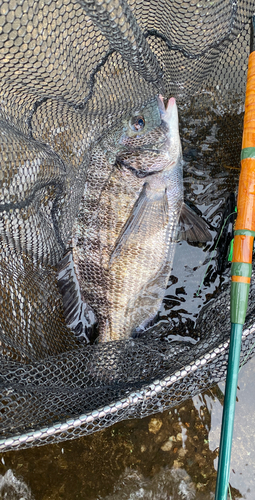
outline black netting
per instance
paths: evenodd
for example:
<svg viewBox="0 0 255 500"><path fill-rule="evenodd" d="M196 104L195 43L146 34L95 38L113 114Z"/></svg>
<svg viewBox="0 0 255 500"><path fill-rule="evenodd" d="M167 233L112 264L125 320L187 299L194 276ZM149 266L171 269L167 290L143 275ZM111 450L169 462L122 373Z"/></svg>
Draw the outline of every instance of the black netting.
<svg viewBox="0 0 255 500"><path fill-rule="evenodd" d="M151 103L159 93L168 98L174 95L178 101L184 158L189 164L184 173L184 182L191 202L200 206L215 238L224 214L224 208L229 192L236 189L237 171L230 175L230 185L224 185L223 168L238 168L241 145L242 119L249 45L249 20L255 5L252 1L207 1L129 0L58 1L8 0L0 6L1 93L0 124L0 238L1 259L0 264L0 348L1 360L0 397L2 438L0 449L68 439L97 430L125 418L141 417L174 405L225 377L229 336L229 306L228 275L218 278L215 261L209 268L207 297L199 304L209 303L191 319L176 327L177 313L170 322L166 312L172 299L166 296L158 324L140 338L88 345L78 330L70 328L68 302L76 291L75 279L69 258L73 228L77 226L77 214L89 217L81 202L85 185L90 181L94 196L108 174L99 153L103 147L110 165L112 160L109 136L120 121L128 118L131 112ZM252 287L246 326L243 336L242 363L253 354L255 313L252 307L255 291ZM94 311L83 306L85 323L90 321ZM205 190L210 192L210 202L197 186L201 180ZM215 190L213 183L223 178L220 190ZM89 211L93 215L93 201L91 197ZM98 305L104 303L98 290ZM218 282L211 291L209 284Z"/></svg>

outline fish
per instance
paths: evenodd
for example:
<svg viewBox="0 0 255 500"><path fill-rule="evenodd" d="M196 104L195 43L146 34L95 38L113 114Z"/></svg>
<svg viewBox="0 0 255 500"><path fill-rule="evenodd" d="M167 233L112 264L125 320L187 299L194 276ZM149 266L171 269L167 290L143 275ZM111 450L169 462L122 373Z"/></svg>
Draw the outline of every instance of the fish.
<svg viewBox="0 0 255 500"><path fill-rule="evenodd" d="M165 107L163 96L158 96L150 102L133 112L101 139L93 149L87 170L83 195L72 231L72 254L73 264L80 290L79 295L83 304L88 305L95 314L99 332L99 342L115 341L138 335L152 324L160 308L171 272L177 239L205 242L211 240L211 235L204 220L184 203L183 184L183 162L176 100L172 96ZM69 317L73 302L69 300ZM68 322L74 325L73 319Z"/></svg>

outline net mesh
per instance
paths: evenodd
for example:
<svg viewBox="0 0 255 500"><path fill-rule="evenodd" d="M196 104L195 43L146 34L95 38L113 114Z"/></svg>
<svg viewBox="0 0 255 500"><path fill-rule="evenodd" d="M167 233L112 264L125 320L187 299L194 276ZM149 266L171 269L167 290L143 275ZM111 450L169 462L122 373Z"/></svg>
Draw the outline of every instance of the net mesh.
<svg viewBox="0 0 255 500"><path fill-rule="evenodd" d="M37 445L72 438L93 432L122 419L145 416L176 404L224 378L226 371L230 325L228 316L229 290L227 285L200 312L195 327L200 334L199 341L168 341L159 330L153 328L143 338L87 345L67 326L58 280L58 266L69 245L72 230L82 196L90 158L97 143L122 118L160 93L167 97L174 95L179 103L185 126L201 112L206 116L213 108L226 126L226 132L214 156L214 161L238 165L241 145L241 128L232 131L233 120L243 109L249 41L249 18L254 10L254 2L227 0L222 1L114 0L75 1L67 0L9 0L0 6L1 86L0 147L0 213L0 256L0 340L1 368L0 383L1 433L0 450ZM252 307L255 291L252 286L249 310L243 337L241 359L246 362L253 353L255 332L255 311Z"/></svg>

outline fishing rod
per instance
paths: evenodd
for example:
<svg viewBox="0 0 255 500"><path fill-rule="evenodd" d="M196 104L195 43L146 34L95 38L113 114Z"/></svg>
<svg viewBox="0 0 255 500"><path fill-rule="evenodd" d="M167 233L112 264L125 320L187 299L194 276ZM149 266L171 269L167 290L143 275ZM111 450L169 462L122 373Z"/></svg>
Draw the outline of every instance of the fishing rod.
<svg viewBox="0 0 255 500"><path fill-rule="evenodd" d="M251 20L251 40L246 91L241 160L241 171L239 181L237 207L237 217L235 225L232 263L231 268L231 296L230 301L231 327L229 353L223 412L221 432L215 500L226 500L228 488L235 408L243 325L245 321L252 268L253 241L255 234L255 34L255 14Z"/></svg>

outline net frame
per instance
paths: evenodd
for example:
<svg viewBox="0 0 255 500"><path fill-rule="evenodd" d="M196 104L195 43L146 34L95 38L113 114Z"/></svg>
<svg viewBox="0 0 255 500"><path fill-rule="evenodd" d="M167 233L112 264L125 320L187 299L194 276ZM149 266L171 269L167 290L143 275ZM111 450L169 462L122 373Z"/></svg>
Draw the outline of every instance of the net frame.
<svg viewBox="0 0 255 500"><path fill-rule="evenodd" d="M189 40L198 35L192 32L182 42L173 19L179 20L186 14L189 20L195 19L192 1L185 7L176 1L169 12L172 30L176 35L176 43L172 42L166 19L162 19L162 4L157 2L146 17L146 3L121 2L116 7L110 2L80 2L79 6L71 2L64 2L65 8L69 5L69 21L81 7L85 9L87 26L92 30L83 34L84 39L91 44L97 39L101 40L95 62L88 72L86 92L72 93L69 77L66 87L66 98L47 90L46 94L32 85L27 92L24 84L30 67L24 66L20 82L14 76L10 80L11 57L8 63L2 91L3 104L2 111L2 136L12 139L16 146L23 141L28 151L44 156L47 165L49 149L60 178L67 165L76 168L75 175L70 171L69 180L75 194L65 201L66 205L57 221L60 237L55 249L53 243L45 259L37 256L39 283L51 278L52 268L58 261L69 236L71 225L77 209L73 209L68 223L66 215L70 207L77 207L81 194L79 186L83 181L83 173L87 161L86 152L97 139L135 104L148 100L164 88L165 95L176 94L182 102L188 96L213 91L214 97L224 109L231 107L236 111L244 95L245 60L237 78L229 66L232 53L238 54L240 39L248 57L248 29L247 20L255 5L251 2L217 2L208 31L211 35L202 49L196 52ZM141 340L97 346L79 348L79 356L88 359L90 353L102 360L101 365L106 366L104 360L105 352L122 353L127 349L134 366L142 366L146 350L153 348L154 360L159 359L157 376L151 368L144 383L140 370L131 384L127 376L123 384L124 365L113 374L111 369L105 382L97 378L84 389L84 401L93 399L96 409L90 409L85 413L74 407L70 413L77 414L69 418L63 416L45 426L41 422L29 423L32 430L22 431L19 421L13 426L24 405L31 401L38 412L50 397L45 370L51 378L58 363L62 363L61 377L70 375L69 361L74 367L77 356L73 338L68 340L68 332L60 319L61 330L66 332L67 340L60 354L54 357L54 349L41 355L41 346L28 350L24 349L19 360L21 346L10 340L4 330L1 334L2 350L1 388L1 410L3 422L3 437L0 442L0 449L20 448L68 439L91 433L124 419L142 417L177 404L225 377L229 340L230 322L222 316L222 333L211 332L201 316L199 327L207 331L213 341L203 340L194 348L187 343L160 346L152 340ZM51 133L52 125L58 126L62 119L76 123L75 132L86 129L88 121L94 120L94 125L81 144L78 157L73 160L73 142L65 126L59 143ZM254 318L251 307L243 335L242 362L247 361L254 352ZM111 105L115 115L110 117L108 105L98 97L99 79L108 73L107 86L117 92L116 102ZM10 266L9 255L4 255L3 277L6 283L6 273L22 275L14 244L10 254L14 264ZM115 74L110 68L116 64L127 76L127 81L121 84L127 91L126 101L119 107L121 94L117 91L120 79L114 83ZM223 292L219 300L215 300L205 314L208 325L211 313L218 314L217 309L223 300L228 304L228 292ZM106 396L111 383L111 402L106 405L98 404L100 389ZM45 2L46 24L49 28L50 11L53 18L55 2ZM34 279L35 271L29 260L24 273L24 284L29 274ZM143 84L143 94L134 99L129 90ZM71 386L67 384L66 391L72 400L77 388L73 377ZM11 23L13 8L3 12L6 26ZM36 16L23 2L23 16L30 15L32 23ZM65 48L65 64L74 64L69 51ZM223 21L217 33L214 23L218 17ZM1 39L2 43L12 40L6 27L7 37ZM59 392L57 399L62 395L60 378L58 384ZM122 384L116 384L116 378L122 376ZM195 353L196 361L191 360L191 351ZM19 96L20 102L15 102L15 91ZM14 355L13 361L8 358L11 350ZM206 13L207 5L202 3L202 10ZM79 68L79 56L74 62ZM228 81L228 89L224 88L224 81ZM53 111L53 121L47 121ZM76 80L74 86L83 88ZM219 78L215 87L215 73ZM176 60L180 69L175 71ZM11 54L9 46L7 54Z"/></svg>

